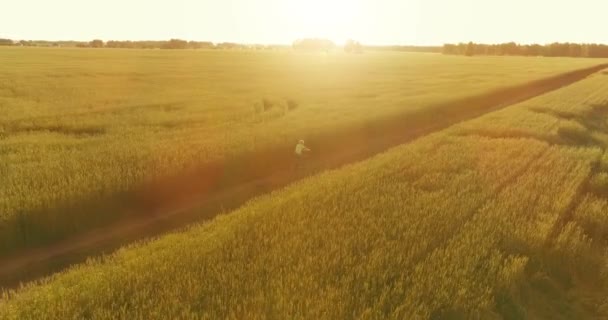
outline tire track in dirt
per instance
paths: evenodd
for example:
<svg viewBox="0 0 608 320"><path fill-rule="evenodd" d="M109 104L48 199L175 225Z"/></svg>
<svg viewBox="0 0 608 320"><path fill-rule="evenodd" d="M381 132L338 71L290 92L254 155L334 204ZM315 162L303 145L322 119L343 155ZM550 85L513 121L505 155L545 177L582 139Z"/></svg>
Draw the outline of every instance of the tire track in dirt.
<svg viewBox="0 0 608 320"><path fill-rule="evenodd" d="M83 262L89 257L111 252L122 245L178 229L194 222L210 219L219 214L236 208L252 198L279 188L319 171L336 168L346 164L362 160L393 147L454 125L529 99L571 84L608 67L608 63L593 67L574 71L521 85L500 89L479 95L432 106L419 113L395 116L325 134L307 137L308 144L315 148L315 156L308 161L316 168L308 173L295 173L290 170L292 159L292 145L284 145L257 151L215 163L144 186L132 194L135 205L124 210L138 212L107 226L98 228L46 246L26 249L12 255L3 257L0 266L0 287L15 288L19 283L44 277L76 263ZM354 146L344 141L358 141Z"/></svg>

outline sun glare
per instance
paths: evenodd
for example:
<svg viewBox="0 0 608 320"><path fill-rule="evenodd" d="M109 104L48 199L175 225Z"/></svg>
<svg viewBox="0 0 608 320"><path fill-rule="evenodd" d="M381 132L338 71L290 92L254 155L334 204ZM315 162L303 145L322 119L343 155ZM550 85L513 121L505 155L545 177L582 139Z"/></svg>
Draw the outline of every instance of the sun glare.
<svg viewBox="0 0 608 320"><path fill-rule="evenodd" d="M362 12L361 0L335 0L331 1L323 0L291 0L287 2L288 19L289 28L301 38L316 37L329 39L339 44L350 38L356 37L357 30L359 26L358 20L360 19Z"/></svg>

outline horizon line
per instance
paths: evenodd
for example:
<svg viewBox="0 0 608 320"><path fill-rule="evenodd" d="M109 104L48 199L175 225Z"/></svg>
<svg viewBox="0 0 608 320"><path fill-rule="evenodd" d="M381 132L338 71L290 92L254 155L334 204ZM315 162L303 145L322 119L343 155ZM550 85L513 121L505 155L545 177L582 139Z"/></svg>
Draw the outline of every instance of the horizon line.
<svg viewBox="0 0 608 320"><path fill-rule="evenodd" d="M64 42L83 42L87 43L96 40L101 40L105 43L111 41L124 42L128 41L135 42L158 42L174 40L181 40L189 42L207 42L215 44L230 43L244 45L286 46L291 46L296 41L304 39L320 39L329 40L339 46L344 43L323 37L305 37L297 38L289 43L285 42L249 42L225 40L220 40L216 41L210 40L195 40L175 37L160 39L142 39L132 40L134 39L123 40L98 38L94 37L88 40L66 39L28 39L24 38L0 36L0 39L7 39L15 42L24 41ZM344 41L352 40L358 42L364 46L371 46L384 47L393 46L416 47L441 47L447 44L466 44L470 43L484 45L497 45L511 43L524 46L529 45L539 45L543 46L557 43L562 44L578 44L583 45L588 44L608 45L608 43L598 42L573 42L569 41L559 42L554 41L541 43L539 42L519 42L515 41L501 42L486 42L464 41L445 42L440 44L436 44L388 43L367 43L354 39L348 39Z"/></svg>

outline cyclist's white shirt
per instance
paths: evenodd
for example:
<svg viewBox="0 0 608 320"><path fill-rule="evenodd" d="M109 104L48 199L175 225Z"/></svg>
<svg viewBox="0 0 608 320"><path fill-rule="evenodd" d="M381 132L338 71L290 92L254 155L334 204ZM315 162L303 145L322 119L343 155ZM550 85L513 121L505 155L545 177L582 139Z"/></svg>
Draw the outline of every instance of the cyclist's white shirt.
<svg viewBox="0 0 608 320"><path fill-rule="evenodd" d="M298 155L302 155L303 151L307 149L305 145L301 143L300 143L296 145L295 152Z"/></svg>

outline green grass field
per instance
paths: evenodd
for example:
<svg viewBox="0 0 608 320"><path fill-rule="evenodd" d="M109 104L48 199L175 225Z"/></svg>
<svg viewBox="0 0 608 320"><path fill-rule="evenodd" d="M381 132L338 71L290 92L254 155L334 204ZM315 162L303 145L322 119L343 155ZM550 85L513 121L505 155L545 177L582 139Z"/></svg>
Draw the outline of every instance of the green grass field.
<svg viewBox="0 0 608 320"><path fill-rule="evenodd" d="M608 177L608 74L599 73L571 86L446 129L362 162L318 175L253 201L235 211L207 223L150 242L130 246L109 257L97 259L46 280L5 294L0 303L0 319L462 319L602 319L608 317ZM378 113L422 109L427 101L446 98L451 93L462 94L504 84L503 72L509 74L509 81L523 81L534 75L554 73L560 60L520 59L489 60L413 55L373 55L347 57L315 72L331 57L278 55L259 64L266 74L282 74L275 62L284 59L300 66L284 74L306 78L325 72L345 81L309 82L316 89L306 94L288 93L289 84L279 80L275 94L295 99L301 107L256 129L271 135L284 127L299 132L286 124L329 126L317 113L338 115L348 109L351 115L338 118L340 123L364 118L372 100ZM106 122L104 135L92 137L78 149L86 158L103 145L109 148L106 159L120 154L110 138L129 128L118 120ZM152 118L160 122L183 112L195 118L198 103L202 111L209 108L202 99L176 112L147 118L141 128L133 124L134 136L153 129ZM2 143L15 143L32 135L45 149L53 138L69 139L53 132L11 133ZM243 124L254 116L252 101L261 98L252 93L231 110ZM186 133L174 128L161 130L141 140L151 143ZM359 85L377 96L369 99L338 93L340 87L350 93ZM127 136L121 143L128 147L141 142ZM368 70L390 73L373 80ZM90 52L94 55L124 55L119 50L111 53ZM242 59L267 57L234 53ZM129 53L125 55L162 55L157 52ZM66 121L77 115L45 118ZM206 145L204 134L191 142ZM204 125L183 130L202 133ZM9 131L22 121L13 116ZM144 110L113 109L107 113L128 110L145 114ZM180 53L193 59L202 53ZM95 121L106 121L104 110ZM242 78L243 87L255 85ZM565 61L560 70L572 68ZM82 171L94 173L101 167ZM421 92L417 99L413 87ZM61 150L51 155L64 156Z"/></svg>
<svg viewBox="0 0 608 320"><path fill-rule="evenodd" d="M215 160L282 143L291 143L297 139L397 114L420 114L431 105L598 64L598 60L501 57L467 58L428 54L368 53L361 55L329 54L295 54L291 52L116 50L17 48L1 48L0 53L0 210L0 255L16 251L19 247L45 244L113 221L125 212L82 207L77 210L56 210L86 199L101 199L136 188L143 183Z"/></svg>

